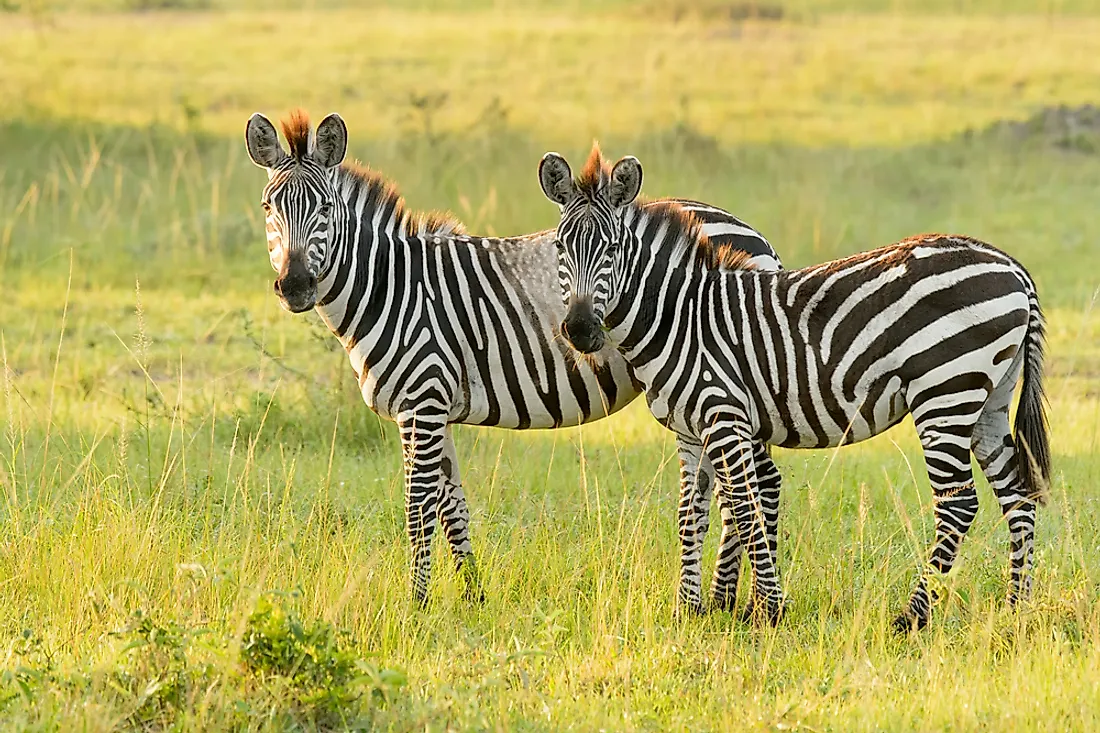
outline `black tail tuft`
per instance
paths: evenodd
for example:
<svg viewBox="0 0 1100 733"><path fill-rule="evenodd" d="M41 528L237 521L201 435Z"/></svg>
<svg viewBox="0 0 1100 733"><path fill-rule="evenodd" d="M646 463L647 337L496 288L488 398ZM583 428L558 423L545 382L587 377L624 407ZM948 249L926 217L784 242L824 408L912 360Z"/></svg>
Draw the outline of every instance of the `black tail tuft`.
<svg viewBox="0 0 1100 733"><path fill-rule="evenodd" d="M1045 333L1043 316L1036 296L1033 292L1030 297L1031 303L1025 346L1021 395L1014 426L1018 468L1026 496L1040 504L1046 504L1051 466L1049 437L1044 390L1042 380Z"/></svg>

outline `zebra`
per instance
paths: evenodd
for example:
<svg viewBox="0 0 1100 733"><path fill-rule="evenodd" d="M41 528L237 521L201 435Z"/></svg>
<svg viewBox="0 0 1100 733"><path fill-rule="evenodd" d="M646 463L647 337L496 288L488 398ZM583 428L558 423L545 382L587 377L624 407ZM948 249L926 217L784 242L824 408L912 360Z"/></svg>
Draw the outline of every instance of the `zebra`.
<svg viewBox="0 0 1100 733"><path fill-rule="evenodd" d="M713 246L692 214L676 204L636 205L642 179L641 163L629 155L610 168L595 150L576 181L565 158L550 152L540 161L539 178L545 195L560 207L558 276L568 308L561 332L582 353L601 351L611 340L644 384L650 412L685 444L696 444L717 469L716 495L722 510L732 512L754 572L753 603L767 622L776 623L785 604L759 514L753 447L761 442L792 448L824 448L862 441L913 415L934 496L935 537L928 560L903 611L893 621L898 632L925 627L935 598L929 587L931 572L949 573L979 506L969 456L973 453L1000 503L1010 534L1011 604L1026 598L1030 592L1036 504L1043 504L1050 475L1050 452L1043 391L1044 322L1034 282L1022 265L994 247L969 237L930 234L805 269L764 272L753 269L743 254ZM1022 372L1022 391L1013 434L1009 424L1009 405Z"/></svg>
<svg viewBox="0 0 1100 733"><path fill-rule="evenodd" d="M403 457L406 529L412 549L410 582L415 603L426 603L431 563L431 541L438 521L471 601L484 598L469 535L469 519L451 427L458 423L519 429L569 426L596 420L619 410L640 394L641 387L624 361L612 350L581 360L555 331L566 310L549 270L555 260L553 230L512 238L471 237L450 215L411 213L391 182L358 163L344 162L348 130L339 115L328 115L312 131L307 114L298 109L281 122L289 150L283 149L273 123L259 113L248 119L245 136L250 159L269 174L262 196L270 263L277 273L273 288L284 308L296 314L315 309L346 350L367 406L399 426ZM780 266L778 256L761 234L726 212L697 202L677 200L708 222L705 226L716 240L744 252L764 270ZM698 487L693 506L704 532L713 473L688 460L681 467L681 482ZM778 496L779 472L762 450L759 471L774 478L771 493ZM714 581L722 588L736 572L720 566Z"/></svg>

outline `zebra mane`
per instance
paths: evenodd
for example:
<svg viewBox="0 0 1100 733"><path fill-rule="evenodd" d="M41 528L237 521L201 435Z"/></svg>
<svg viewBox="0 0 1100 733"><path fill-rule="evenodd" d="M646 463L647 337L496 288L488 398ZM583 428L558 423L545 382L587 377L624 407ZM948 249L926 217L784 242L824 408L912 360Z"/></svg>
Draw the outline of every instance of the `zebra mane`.
<svg viewBox="0 0 1100 733"><path fill-rule="evenodd" d="M709 269L753 269L751 254L728 245L714 245L702 231L702 224L693 213L685 209L676 201L664 199L651 200L640 197L633 203L636 213L666 222L672 235L694 245L696 260ZM598 142L594 141L590 154L581 172L574 181L579 191L588 198L593 198L611 179L611 167L603 157Z"/></svg>
<svg viewBox="0 0 1100 733"><path fill-rule="evenodd" d="M598 141L594 140L592 148L588 158L580 173L575 179L575 183L579 191L590 199L594 197L600 189L610 181L611 168L602 155Z"/></svg>
<svg viewBox="0 0 1100 733"><path fill-rule="evenodd" d="M343 163L339 166L337 176L340 187L353 196L355 192L365 189L369 208L391 208L393 220L403 223L406 236L441 235L461 235L467 233L464 225L449 212L441 211L418 212L408 210L406 203L394 183L368 166L357 161Z"/></svg>
<svg viewBox="0 0 1100 733"><path fill-rule="evenodd" d="M439 211L419 212L408 211L406 204L393 182L358 161L342 163L338 168L337 180L344 184L350 194L364 188L373 207L391 207L394 220L404 223L405 234L409 236L438 235L459 235L467 233L464 226L452 213ZM298 107L281 120L281 127L293 158L300 161L310 154L312 132L308 112Z"/></svg>
<svg viewBox="0 0 1100 733"><path fill-rule="evenodd" d="M309 117L307 112L300 108L292 110L280 123L283 133L290 149L290 153L296 160L300 160L308 155L310 144L311 130Z"/></svg>
<svg viewBox="0 0 1100 733"><path fill-rule="evenodd" d="M634 204L636 215L644 216L666 224L669 235L693 247L695 260L708 269L717 270L739 270L756 269L751 260L752 256L747 252L727 244L715 244L703 233L701 220L675 200L660 199L650 200L639 197Z"/></svg>

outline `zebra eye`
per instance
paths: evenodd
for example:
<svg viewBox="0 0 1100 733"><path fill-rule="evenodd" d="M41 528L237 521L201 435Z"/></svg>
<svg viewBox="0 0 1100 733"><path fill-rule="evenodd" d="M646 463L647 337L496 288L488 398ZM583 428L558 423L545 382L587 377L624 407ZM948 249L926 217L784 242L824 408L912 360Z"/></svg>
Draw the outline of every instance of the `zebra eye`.
<svg viewBox="0 0 1100 733"><path fill-rule="evenodd" d="M271 205L267 201L263 201L261 204L263 211L267 214L271 214Z"/></svg>
<svg viewBox="0 0 1100 733"><path fill-rule="evenodd" d="M332 208L332 204L329 202L323 202L319 208L320 214L327 216L331 212Z"/></svg>

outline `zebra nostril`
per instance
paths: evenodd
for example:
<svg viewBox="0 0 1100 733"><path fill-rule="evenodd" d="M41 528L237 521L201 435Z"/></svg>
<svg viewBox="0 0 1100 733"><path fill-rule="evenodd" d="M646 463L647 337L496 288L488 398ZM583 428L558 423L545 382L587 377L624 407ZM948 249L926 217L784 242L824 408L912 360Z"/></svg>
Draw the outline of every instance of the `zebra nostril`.
<svg viewBox="0 0 1100 733"><path fill-rule="evenodd" d="M281 281L277 278L273 283L273 289L275 293L280 295L282 294Z"/></svg>

